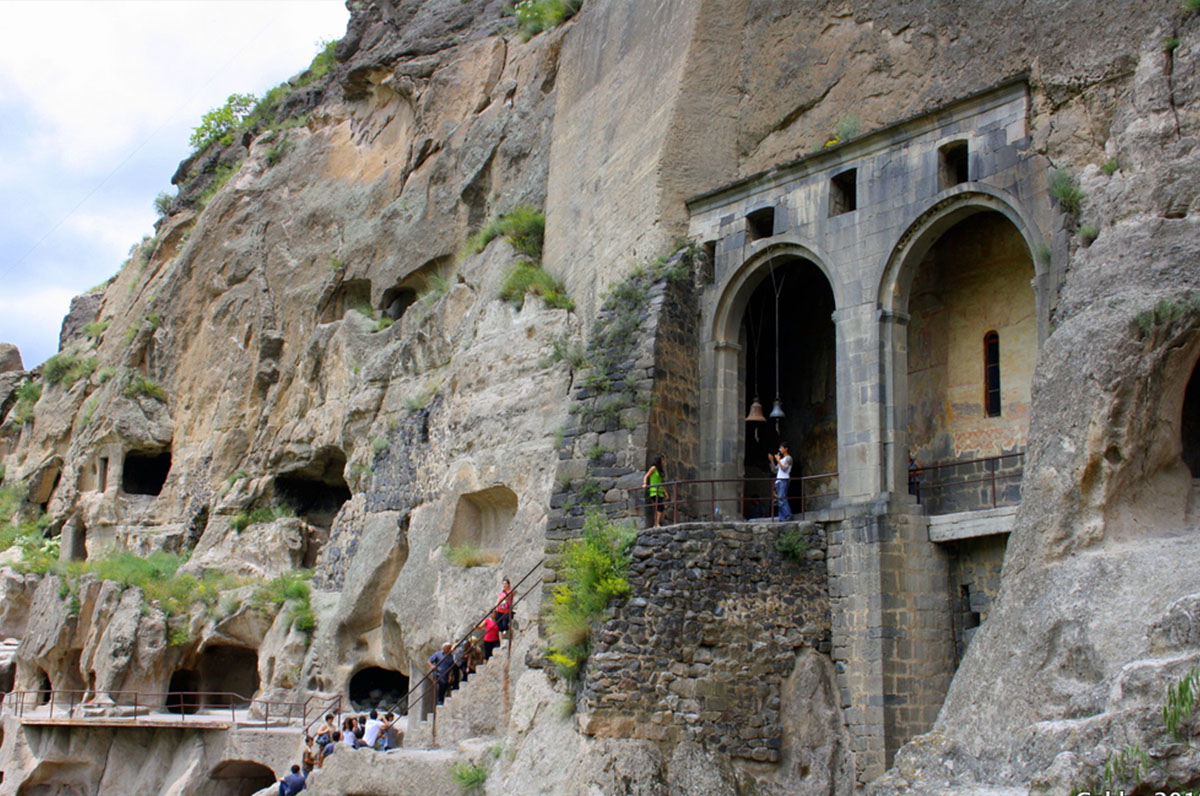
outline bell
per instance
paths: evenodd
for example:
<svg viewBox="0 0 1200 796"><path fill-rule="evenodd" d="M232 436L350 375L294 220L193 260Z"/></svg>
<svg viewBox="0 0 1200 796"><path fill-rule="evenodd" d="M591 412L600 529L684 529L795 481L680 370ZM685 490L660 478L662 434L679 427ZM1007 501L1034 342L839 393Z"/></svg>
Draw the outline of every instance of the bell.
<svg viewBox="0 0 1200 796"><path fill-rule="evenodd" d="M778 420L779 419L785 417L785 415L780 398L778 396L774 403L773 408L770 414L770 418Z"/></svg>
<svg viewBox="0 0 1200 796"><path fill-rule="evenodd" d="M755 396L750 407L748 414L745 419L746 422L767 422L763 412L763 407L758 397Z"/></svg>

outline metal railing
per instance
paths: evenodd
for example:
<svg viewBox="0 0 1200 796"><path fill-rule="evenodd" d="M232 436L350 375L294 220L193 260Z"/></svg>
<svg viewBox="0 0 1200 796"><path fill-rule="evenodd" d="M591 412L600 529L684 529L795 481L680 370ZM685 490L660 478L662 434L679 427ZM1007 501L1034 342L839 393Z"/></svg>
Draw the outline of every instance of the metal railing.
<svg viewBox="0 0 1200 796"><path fill-rule="evenodd" d="M950 513L1013 505L1020 503L1020 483L1023 478L1024 450L1014 453L914 467L909 472L909 490L927 510L930 514ZM1015 488L1009 488L1015 482Z"/></svg>
<svg viewBox="0 0 1200 796"><path fill-rule="evenodd" d="M432 682L434 670L430 669L414 684L412 684L402 699L396 702L389 710L398 715L409 714L414 695L419 692L423 695L430 688L436 689L436 684ZM513 585L514 598L511 604L513 609L543 582L540 575L523 593L519 591L526 582L544 563L544 559L539 561ZM473 636L475 630L491 613L496 607L492 606L476 622L472 623L467 633L452 644L451 655L469 638ZM313 722L305 725L304 731L306 735L311 734L311 727L322 718L318 716ZM434 736L436 739L436 703L430 713L434 726ZM511 651L512 635L512 628L510 623L507 633L508 646Z"/></svg>
<svg viewBox="0 0 1200 796"><path fill-rule="evenodd" d="M778 500L775 496L775 477L753 478L698 479L663 482L655 487L667 491L662 506L664 520L674 524L684 519L705 520L724 513L727 518L762 519L774 519L778 509ZM803 518L806 513L823 504L831 503L837 496L837 472L789 478L788 498L794 517ZM649 496L650 487L640 487L630 491L632 497L636 495L646 502L631 500L634 516L659 507Z"/></svg>
<svg viewBox="0 0 1200 796"><path fill-rule="evenodd" d="M246 726L262 724L265 729L274 726L308 725L310 716L336 711L340 716L341 696L323 699L313 696L301 702L255 699L234 692L196 691L143 692L137 691L96 691L77 689L39 689L14 691L6 695L0 707L3 712L20 718L100 720L110 724L114 720L129 720L134 724L153 717L158 724L164 721L181 722L219 718L223 720L228 710L230 723Z"/></svg>

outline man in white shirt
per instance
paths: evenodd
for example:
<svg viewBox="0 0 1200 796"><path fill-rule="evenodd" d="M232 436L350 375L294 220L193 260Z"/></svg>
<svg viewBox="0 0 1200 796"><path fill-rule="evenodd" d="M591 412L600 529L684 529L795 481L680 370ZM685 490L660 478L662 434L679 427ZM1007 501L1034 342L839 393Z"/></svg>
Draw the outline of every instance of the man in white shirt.
<svg viewBox="0 0 1200 796"><path fill-rule="evenodd" d="M369 748L375 748L380 735L384 727L384 723L378 719L378 711L374 709L370 711L369 717L366 723L363 738L364 744Z"/></svg>
<svg viewBox="0 0 1200 796"><path fill-rule="evenodd" d="M787 442L781 442L779 448L779 454L768 454L769 464L776 469L776 478L775 485L777 501L777 509L776 520L785 522L792 520L792 513L787 495L793 461L789 453L789 448Z"/></svg>

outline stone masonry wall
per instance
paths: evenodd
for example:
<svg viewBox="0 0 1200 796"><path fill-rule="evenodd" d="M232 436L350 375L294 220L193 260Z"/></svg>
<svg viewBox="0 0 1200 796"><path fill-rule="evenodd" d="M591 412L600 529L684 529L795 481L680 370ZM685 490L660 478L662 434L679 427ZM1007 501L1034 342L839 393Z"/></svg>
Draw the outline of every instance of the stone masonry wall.
<svg viewBox="0 0 1200 796"><path fill-rule="evenodd" d="M807 647L830 653L830 612L825 561L825 535L818 525L692 523L642 531L632 551L629 598L617 607L613 617L598 627L580 691L580 730L596 736L645 738L672 742L691 739L727 755L763 762L779 762L782 740L780 687L793 670L798 652ZM775 548L779 532L786 527L799 527L810 543L802 565L787 559Z"/></svg>
<svg viewBox="0 0 1200 796"><path fill-rule="evenodd" d="M631 517L637 502L642 499L642 478L651 458L649 440L662 448L670 460L694 450L694 438L686 423L696 415L696 361L685 353L688 322L694 323L695 303L686 278L668 279L666 273L686 274L691 250L679 251L653 273L644 272L619 285L620 299L609 298L597 316L587 354L588 365L577 374L570 399L571 409L558 450L559 464L547 522L546 553L552 557L582 529L587 512L599 510L611 519ZM622 323L628 327L635 317L636 328L618 339L604 331ZM547 593L555 579L552 563L546 572ZM675 478L691 469L673 470L668 463L668 477ZM605 361L614 364L607 372L599 363ZM657 430L660 425L671 429L667 434Z"/></svg>
<svg viewBox="0 0 1200 796"><path fill-rule="evenodd" d="M956 646L956 660L961 661L976 631L987 619L999 592L1001 571L1007 543L1007 534L996 534L989 536L952 542L947 545L951 558L950 583L950 597L954 607L954 634Z"/></svg>
<svg viewBox="0 0 1200 796"><path fill-rule="evenodd" d="M655 339L655 366L647 452L649 460L660 453L664 456L667 481L693 480L699 477L699 311L696 292L691 281L679 280L665 283L665 295L657 321L657 333ZM699 496L684 488L671 496L680 502L678 516L668 507L667 521L687 519L704 520L712 515L711 507L690 503ZM636 497L644 504L645 496L639 493Z"/></svg>

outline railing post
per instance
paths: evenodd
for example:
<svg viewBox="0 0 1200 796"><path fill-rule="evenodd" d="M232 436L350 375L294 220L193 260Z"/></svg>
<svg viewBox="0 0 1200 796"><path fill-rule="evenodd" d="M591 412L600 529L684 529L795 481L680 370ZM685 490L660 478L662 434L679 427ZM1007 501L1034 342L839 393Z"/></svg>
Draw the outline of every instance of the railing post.
<svg viewBox="0 0 1200 796"><path fill-rule="evenodd" d="M137 723L138 717L138 692L134 692L134 722Z"/></svg>
<svg viewBox="0 0 1200 796"><path fill-rule="evenodd" d="M53 719L54 711L55 692L52 688L49 693L49 716Z"/></svg>

